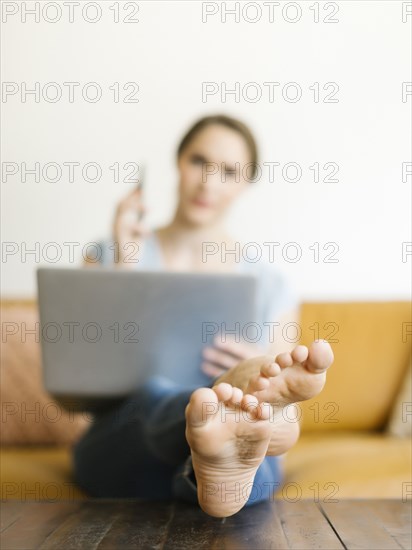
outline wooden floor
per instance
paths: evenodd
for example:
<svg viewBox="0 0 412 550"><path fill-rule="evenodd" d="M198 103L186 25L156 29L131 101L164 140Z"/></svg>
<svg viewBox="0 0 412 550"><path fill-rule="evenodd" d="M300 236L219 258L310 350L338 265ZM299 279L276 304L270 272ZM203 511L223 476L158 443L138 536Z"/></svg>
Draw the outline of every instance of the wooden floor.
<svg viewBox="0 0 412 550"><path fill-rule="evenodd" d="M232 517L221 519L209 517L197 507L183 503L99 500L72 502L22 502L12 501L2 504L0 549L4 550L17 549L93 549L106 550L134 548L190 550L201 549L255 549L357 549L378 550L411 548L411 502L404 503L393 500L350 500L326 503L303 500L296 502L277 501L259 504L242 510Z"/></svg>

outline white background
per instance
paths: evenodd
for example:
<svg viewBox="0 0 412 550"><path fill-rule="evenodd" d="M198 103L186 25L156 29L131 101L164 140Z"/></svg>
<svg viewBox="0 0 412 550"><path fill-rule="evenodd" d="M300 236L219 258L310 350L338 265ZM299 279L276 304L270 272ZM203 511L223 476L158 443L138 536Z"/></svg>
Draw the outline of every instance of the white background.
<svg viewBox="0 0 412 550"><path fill-rule="evenodd" d="M250 125L259 142L261 162L298 163L302 168L302 179L295 183L284 181L278 168L271 183L268 172L242 197L227 219L231 230L242 242L280 241L280 247L294 240L302 249L302 259L295 263L287 262L278 251L277 264L305 299L408 299L412 259L402 262L402 242L410 241L411 176L402 182L402 162L410 162L410 121L412 96L402 103L402 82L410 82L411 15L404 24L402 18L405 1L340 1L335 3L298 1L301 18L292 24L297 9L290 5L282 15L287 1L274 8L274 22L269 21L269 8L260 2L262 18L253 24L241 16L238 24L232 14L223 22L224 3L208 3L220 11L202 22L203 2L101 2L101 20L91 24L83 18L80 5L74 12L74 23L69 23L69 10L59 1L63 16L57 23L47 23L41 11L38 24L30 14L22 21L23 4L32 9L35 2L1 2L19 8L2 23L2 81L16 83L20 93L2 97L2 163L18 163L19 174L2 178L2 241L16 245L20 253L2 256L2 297L31 297L35 295L35 269L39 265L80 265L83 244L109 237L115 204L134 185L113 180L112 163L143 162L147 165L145 196L150 227L165 223L173 212L176 186L175 149L185 129L199 117L211 113L226 113L240 118ZM103 172L100 182L86 183L77 167L75 182L69 182L66 170L59 182L35 181L31 174L21 182L21 164L25 162L29 168L51 162L99 162ZM254 103L228 95L225 103L219 93L202 101L202 82L226 83L228 88L253 82L260 84L263 98ZM24 81L30 89L37 80L42 88L49 82L58 82L64 94L59 102L35 101L32 94L23 103L20 91ZM314 182L311 164L333 162L339 164L338 183ZM315 262L311 244L334 242L339 246L338 263ZM139 103L123 103L125 92L121 90L121 101L115 104L110 86L116 83L137 82ZM98 82L104 94L98 103L85 102L80 91L85 83ZM280 89L289 82L299 83L303 96L297 103L284 100ZM64 253L58 264L49 263L41 252L50 241L58 243ZM324 83L338 83L337 103L324 103ZM75 264L70 264L64 242L78 242ZM32 248L40 242L40 264L33 255L21 256L22 247ZM67 89L62 82L79 82L73 103L69 103ZM263 82L279 82L273 103ZM125 23L122 19L133 11L133 4L138 5L137 23ZM333 4L339 7L336 24L322 21L332 12ZM319 81L322 100L314 102L314 92L308 88ZM313 5L319 5L320 23L314 23ZM244 15L253 20L257 12L252 5ZM119 6L120 22L114 23L114 4ZM54 18L57 10L49 6L45 17ZM96 12L92 6L87 13L92 20ZM235 2L226 2L226 8L233 8Z"/></svg>

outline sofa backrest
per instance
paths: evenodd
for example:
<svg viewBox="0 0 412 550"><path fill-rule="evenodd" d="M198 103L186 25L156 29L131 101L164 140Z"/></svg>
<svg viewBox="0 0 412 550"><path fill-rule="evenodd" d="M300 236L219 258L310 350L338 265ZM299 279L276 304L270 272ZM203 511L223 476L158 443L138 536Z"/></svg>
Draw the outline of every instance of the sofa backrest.
<svg viewBox="0 0 412 550"><path fill-rule="evenodd" d="M320 395L308 402L302 404L302 429L308 431L337 430L371 430L381 428L387 419L407 366L411 347L411 306L409 302L355 303L328 303L303 303L301 315L302 343L308 346L316 337L336 341L331 343L335 356L335 362L328 374L326 386ZM23 332L32 330L38 321L37 304L28 302L2 304L1 419L1 439L3 444L50 443L68 444L74 442L90 424L90 414L67 414L42 388L41 375L40 345L29 332L24 339ZM5 334L6 322L8 330L17 329L15 335Z"/></svg>
<svg viewBox="0 0 412 550"><path fill-rule="evenodd" d="M44 390L42 382L41 359L39 336L39 320L36 302L27 301L7 301L1 305L1 322L2 328L0 378L0 401L1 411L0 440L2 445L53 444L69 445L75 442L88 427L93 419L82 413L74 414L66 411Z"/></svg>
<svg viewBox="0 0 412 550"><path fill-rule="evenodd" d="M319 396L301 405L302 409L302 430L310 431L335 430L370 430L382 428L385 424L409 363L412 337L411 302L329 302L325 303L304 303L301 312L302 344L308 345L316 338L323 338L330 341L335 357L335 362L328 373L325 387Z"/></svg>

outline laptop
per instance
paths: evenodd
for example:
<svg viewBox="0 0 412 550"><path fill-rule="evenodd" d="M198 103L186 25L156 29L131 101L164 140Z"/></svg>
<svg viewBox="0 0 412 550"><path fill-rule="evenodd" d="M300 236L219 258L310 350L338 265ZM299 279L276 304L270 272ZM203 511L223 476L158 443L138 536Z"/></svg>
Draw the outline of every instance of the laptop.
<svg viewBox="0 0 412 550"><path fill-rule="evenodd" d="M123 399L148 378L155 375L165 377L186 389L210 384L212 379L201 371L202 351L218 333L241 338L244 327L255 320L256 279L249 275L125 271L114 268L38 268L37 275L44 385L48 392L65 407L75 410L94 410Z"/></svg>

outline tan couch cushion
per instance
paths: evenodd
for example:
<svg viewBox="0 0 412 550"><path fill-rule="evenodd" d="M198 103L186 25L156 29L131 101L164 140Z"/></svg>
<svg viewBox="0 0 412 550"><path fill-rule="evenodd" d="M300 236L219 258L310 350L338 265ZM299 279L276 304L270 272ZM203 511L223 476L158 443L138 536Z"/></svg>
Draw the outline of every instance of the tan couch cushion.
<svg viewBox="0 0 412 550"><path fill-rule="evenodd" d="M334 339L338 341L331 343L335 356L335 361L328 374L326 386L320 395L311 401L302 404L303 414L302 430L320 431L341 429L346 430L370 430L382 428L386 422L397 393L401 384L401 380L410 356L411 344L411 336L407 336L407 323L411 323L411 304L407 302L358 302L354 303L304 303L301 314L302 341L306 346L316 338Z"/></svg>
<svg viewBox="0 0 412 550"><path fill-rule="evenodd" d="M317 498L322 501L346 498L402 498L404 492L411 491L411 449L409 441L403 439L386 437L382 435L354 432L339 432L302 435L296 446L289 451L284 458L285 479L283 489L278 492L278 498L289 500L304 498ZM85 498L85 494L73 483L71 451L69 447L51 447L37 447L3 448L1 452L2 490L2 499L49 500Z"/></svg>
<svg viewBox="0 0 412 550"><path fill-rule="evenodd" d="M32 304L2 305L1 382L0 394L1 408L1 445L17 444L56 443L61 444L74 442L83 433L90 423L91 419L85 414L70 414L57 404L43 388L42 384L40 346L38 335L31 334L27 331L36 330L36 324L39 320L36 307Z"/></svg>
<svg viewBox="0 0 412 550"><path fill-rule="evenodd" d="M412 437L412 361L408 366L400 390L395 401L387 427L387 432L398 437Z"/></svg>
<svg viewBox="0 0 412 550"><path fill-rule="evenodd" d="M85 498L84 494L73 481L71 452L69 447L44 446L32 447L7 447L1 449L0 460L2 476L1 484L2 500L46 500L50 501L59 500L69 500Z"/></svg>
<svg viewBox="0 0 412 550"><path fill-rule="evenodd" d="M352 432L304 433L296 445L285 455L285 480L284 497L291 498L299 492L302 498L313 498L317 495L320 500L329 499L358 498L402 498L406 492L411 493L411 446L408 440L391 437L380 434Z"/></svg>

